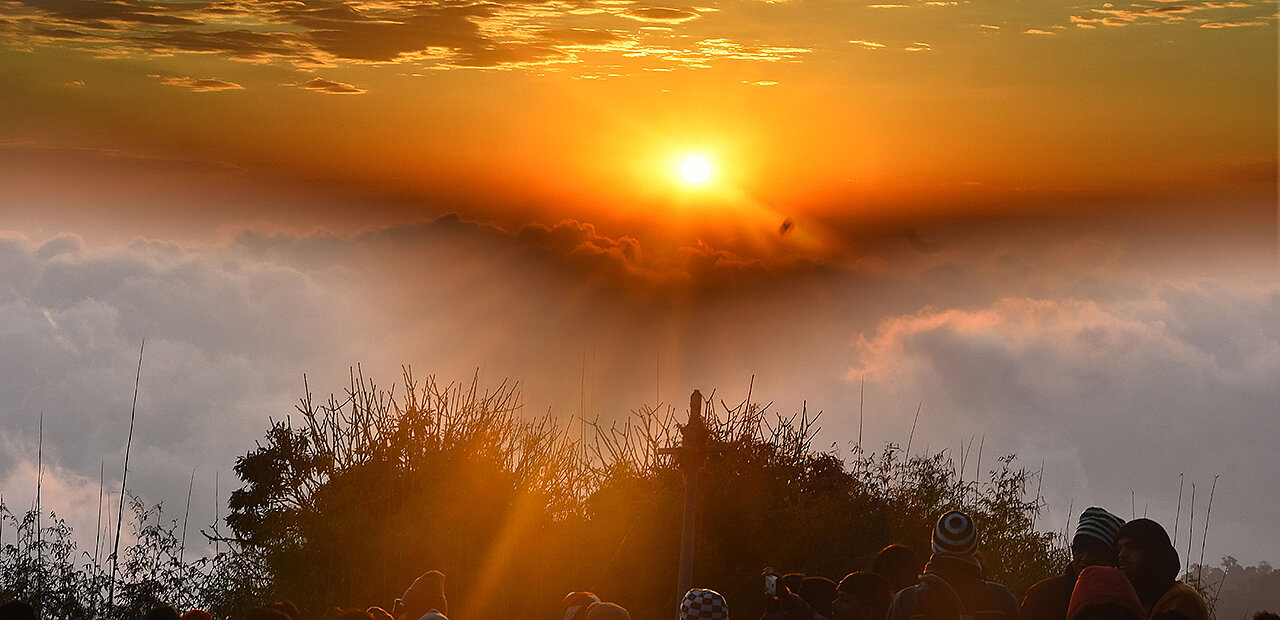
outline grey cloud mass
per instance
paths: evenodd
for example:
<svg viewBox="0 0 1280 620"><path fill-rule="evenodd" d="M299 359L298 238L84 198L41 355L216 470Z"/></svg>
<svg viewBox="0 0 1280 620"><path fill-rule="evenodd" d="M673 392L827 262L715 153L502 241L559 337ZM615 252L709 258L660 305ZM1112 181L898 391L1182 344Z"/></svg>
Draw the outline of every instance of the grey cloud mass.
<svg viewBox="0 0 1280 620"><path fill-rule="evenodd" d="M1018 453L1028 467L1046 461L1047 520L1059 528L1068 504L1098 503L1122 512L1131 488L1156 519L1171 522L1178 472L1201 481L1223 474L1207 550L1252 561L1280 557L1277 527L1269 521L1270 483L1263 474L1280 404L1280 286L1232 276L1173 277L1125 266L1123 242L1070 233L1016 250L923 229L914 234L931 249L922 253L901 232L861 242L866 254L776 260L700 243L667 252L575 220L507 229L451 216L346 235L242 232L226 245L195 247L147 238L115 248L93 247L72 234L42 239L0 236L0 418L5 444L0 463L7 496L22 498L35 458L36 416L44 410L50 504L79 524L93 522L77 498L92 497L100 463L117 482L139 345L147 340L131 479L147 501L179 502L192 467L197 468L197 497L211 497L213 471L220 471L222 496L234 487L229 465L266 429L268 417L284 417L302 394L302 376L320 396L342 389L353 364L389 388L403 363L446 380L480 374L482 382L522 381L529 412L586 413L608 420L656 400L679 402L693 386L739 397L750 382L781 411L824 410L822 441L846 445L856 437L858 381L867 376L866 442L871 447L905 440L916 403L925 402L916 441L937 450L985 433L987 454ZM195 523L209 522L212 502L203 501Z"/></svg>

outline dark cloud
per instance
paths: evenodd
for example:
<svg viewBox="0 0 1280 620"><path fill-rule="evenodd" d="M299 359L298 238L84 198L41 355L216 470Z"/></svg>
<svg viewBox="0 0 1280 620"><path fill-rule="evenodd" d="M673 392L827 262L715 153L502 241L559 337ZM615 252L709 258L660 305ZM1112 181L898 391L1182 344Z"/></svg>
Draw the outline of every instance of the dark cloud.
<svg viewBox="0 0 1280 620"><path fill-rule="evenodd" d="M125 25L170 26L201 26L200 20L182 16L189 8L183 5L122 0L105 1L101 0L15 0L18 6L39 11L54 21L101 29L115 29Z"/></svg>
<svg viewBox="0 0 1280 620"><path fill-rule="evenodd" d="M281 58L307 63L319 62L316 55L303 45L298 36L291 33L263 32L246 30L206 31L175 30L153 35L137 35L130 40L145 49L157 52L221 53L236 59L264 59Z"/></svg>

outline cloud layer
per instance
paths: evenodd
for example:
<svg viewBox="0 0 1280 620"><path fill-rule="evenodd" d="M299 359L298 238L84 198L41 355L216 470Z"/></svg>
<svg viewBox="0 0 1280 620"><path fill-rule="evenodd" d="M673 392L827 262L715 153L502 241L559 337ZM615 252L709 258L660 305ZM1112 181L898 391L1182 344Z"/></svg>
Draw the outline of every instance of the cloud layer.
<svg viewBox="0 0 1280 620"><path fill-rule="evenodd" d="M48 503L79 526L92 522L98 470L105 463L108 489L117 484L139 344L147 339L129 486L150 501L181 502L192 468L197 469L195 523L212 521L213 472L220 472L222 498L234 487L229 465L265 430L268 417L285 417L302 391L302 375L319 395L341 390L354 363L388 388L404 363L447 380L480 373L482 381L521 380L530 412L615 418L647 402L681 402L693 386L741 399L750 383L781 412L824 410L822 441L845 446L857 437L858 385L867 378L866 445L905 441L916 403L924 402L916 444L950 449L983 434L988 456L1016 451L1030 467L1046 460L1047 523L1060 528L1069 504L1099 503L1121 511L1133 489L1138 510L1171 522L1178 474L1202 483L1222 474L1208 551L1254 560L1280 556L1257 539L1280 540L1280 533L1264 517L1274 506L1262 468L1279 429L1272 415L1280 399L1273 377L1280 371L1280 287L1227 274L1191 277L1152 273L1125 260L1125 244L1094 235L1030 238L1012 247L926 230L861 240L858 254L776 256L700 244L666 249L575 221L506 229L450 216L345 235L243 231L227 243L200 247L140 238L127 246L94 248L72 234L37 240L11 234L0 239L0 418L7 443L0 457L7 501L20 507L30 500L38 415L44 410Z"/></svg>

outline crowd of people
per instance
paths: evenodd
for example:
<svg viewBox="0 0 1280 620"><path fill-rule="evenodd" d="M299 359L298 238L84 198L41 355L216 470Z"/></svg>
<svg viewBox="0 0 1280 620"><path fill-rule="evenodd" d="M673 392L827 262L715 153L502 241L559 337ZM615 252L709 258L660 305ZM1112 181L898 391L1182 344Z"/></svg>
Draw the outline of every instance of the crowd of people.
<svg viewBox="0 0 1280 620"><path fill-rule="evenodd" d="M1145 517L1127 522L1102 508L1090 507L1081 514L1071 542L1071 560L1064 572L1031 586L1020 603L1006 586L986 580L978 552L980 533L971 517L962 511L950 510L938 520L932 533L931 554L923 566L913 550L896 543L879 552L869 570L850 573L839 581L796 573L782 575L765 568L761 585L767 608L761 620L1211 620L1206 600L1195 588L1178 579L1181 563L1164 527ZM332 611L328 620L449 620L444 574L433 570L419 576L389 607ZM562 600L562 620L630 620L631 615L623 606L603 600L593 592L571 592ZM692 588L672 613L680 620L730 620L729 602L714 589ZM277 601L248 611L244 620L302 620L296 605ZM143 620L214 620L209 612L197 609L181 613L170 605L152 609ZM0 606L0 620L34 620L38 617L28 603L13 601ZM1280 620L1275 613L1260 610L1251 620Z"/></svg>

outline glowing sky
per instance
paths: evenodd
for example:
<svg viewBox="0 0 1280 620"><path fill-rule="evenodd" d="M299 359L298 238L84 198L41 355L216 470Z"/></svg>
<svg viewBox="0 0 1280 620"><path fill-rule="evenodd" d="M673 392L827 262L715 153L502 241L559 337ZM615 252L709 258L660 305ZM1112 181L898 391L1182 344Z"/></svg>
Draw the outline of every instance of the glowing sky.
<svg viewBox="0 0 1280 620"><path fill-rule="evenodd" d="M278 1L0 0L0 479L7 497L30 495L38 410L46 411L47 489L73 518L91 518L99 464L120 463L138 341L148 338L135 473L139 492L152 501L178 502L193 466L211 519L214 471L222 472L221 497L231 488L230 463L301 395L303 372L318 393L341 390L354 363L389 386L403 363L445 379L523 380L530 410L617 418L647 402L682 403L695 386L740 401L749 386L784 412L823 409L825 439L847 450L857 424L850 411L865 375L868 443L902 442L923 400L919 443L941 450L983 434L989 454L1017 452L1028 467L1045 463L1046 520L1061 529L1068 508L1096 504L1173 523L1178 473L1203 486L1222 473L1205 559L1280 560L1272 464L1280 420L1280 287L1277 283L1277 25L1275 1L1224 0L1110 2L1045 0L640 2L627 0ZM682 161L697 154L711 165L705 184L682 181Z"/></svg>

